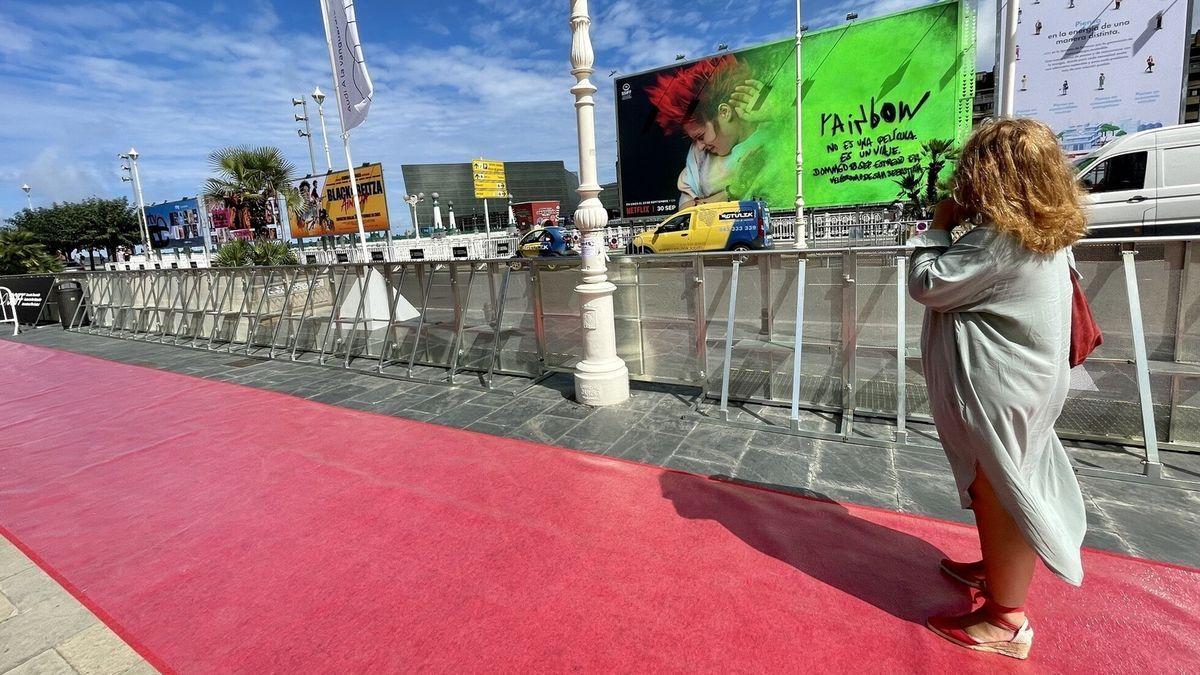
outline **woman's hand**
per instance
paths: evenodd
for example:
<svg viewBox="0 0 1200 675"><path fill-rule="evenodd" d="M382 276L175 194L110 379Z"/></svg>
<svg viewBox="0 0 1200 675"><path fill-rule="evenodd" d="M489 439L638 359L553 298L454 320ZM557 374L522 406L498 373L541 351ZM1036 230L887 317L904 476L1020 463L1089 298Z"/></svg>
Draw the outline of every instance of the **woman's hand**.
<svg viewBox="0 0 1200 675"><path fill-rule="evenodd" d="M947 198L938 203L935 208L933 220L930 229L950 231L961 222L960 209L956 202L951 198Z"/></svg>

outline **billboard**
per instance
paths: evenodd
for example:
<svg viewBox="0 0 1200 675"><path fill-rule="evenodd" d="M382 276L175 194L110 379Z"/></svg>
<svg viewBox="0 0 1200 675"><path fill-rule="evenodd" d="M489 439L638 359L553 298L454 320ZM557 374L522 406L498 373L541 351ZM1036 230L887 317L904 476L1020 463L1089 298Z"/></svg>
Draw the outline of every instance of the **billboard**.
<svg viewBox="0 0 1200 675"><path fill-rule="evenodd" d="M349 174L343 170L297 180L293 184L300 196L300 203L287 205L291 235L296 238L330 235L357 234L358 230ZM355 168L355 174L365 231L387 231L390 227L382 166L378 164L368 164Z"/></svg>
<svg viewBox="0 0 1200 675"><path fill-rule="evenodd" d="M974 81L974 17L960 2L947 2L806 34L803 43L803 144L805 203L814 207L893 202L899 194L895 179L921 161L922 144L934 139L961 142L970 131ZM796 83L794 40L786 40L615 80L619 157L618 172L624 217L664 215L696 202L764 198L774 210L795 207Z"/></svg>
<svg viewBox="0 0 1200 675"><path fill-rule="evenodd" d="M151 241L154 248L181 248L202 247L204 243L204 232L198 201L195 197L176 201L146 206L145 213Z"/></svg>
<svg viewBox="0 0 1200 675"><path fill-rule="evenodd" d="M1068 0L1064 2L1022 3L1017 34L1017 78L1014 105L1016 115L1044 120L1058 134L1065 151L1072 156L1085 154L1124 134L1179 123L1188 37L1188 3L1171 0Z"/></svg>

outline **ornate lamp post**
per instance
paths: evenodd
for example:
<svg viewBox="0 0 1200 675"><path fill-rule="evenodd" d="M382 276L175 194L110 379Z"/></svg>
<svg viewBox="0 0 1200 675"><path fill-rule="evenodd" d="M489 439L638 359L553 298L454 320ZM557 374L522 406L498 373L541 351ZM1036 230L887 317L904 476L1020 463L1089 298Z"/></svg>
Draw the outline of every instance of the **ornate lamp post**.
<svg viewBox="0 0 1200 675"><path fill-rule="evenodd" d="M407 195L405 198L406 203L410 206L414 231L415 239L420 240L420 234L417 213L417 205L425 199L424 192Z"/></svg>
<svg viewBox="0 0 1200 675"><path fill-rule="evenodd" d="M589 35L590 23L587 0L569 0L572 41L570 56L573 74L577 81L571 90L576 102L580 168L580 203L575 213L575 223L581 233L581 283L574 289L579 294L583 332L583 358L575 369L575 395L578 402L596 406L614 405L629 398L629 374L626 366L616 353L613 296L616 287L607 280L606 256L603 238L608 215L598 196L601 191L597 176L594 99L597 88L589 79L594 71L594 53Z"/></svg>
<svg viewBox="0 0 1200 675"><path fill-rule="evenodd" d="M800 249L807 248L804 212L805 201L803 195L803 153L802 149L803 135L802 103L801 98L803 77L801 52L802 44L802 35L806 28L801 21L801 0L796 0L796 91L796 189L795 214L796 220L794 228L795 234L795 248Z"/></svg>

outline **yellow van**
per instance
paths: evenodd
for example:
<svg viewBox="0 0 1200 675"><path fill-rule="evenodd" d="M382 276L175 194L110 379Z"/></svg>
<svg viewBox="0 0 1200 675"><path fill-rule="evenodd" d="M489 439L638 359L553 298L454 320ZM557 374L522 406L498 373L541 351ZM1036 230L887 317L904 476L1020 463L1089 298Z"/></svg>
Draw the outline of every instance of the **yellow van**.
<svg viewBox="0 0 1200 675"><path fill-rule="evenodd" d="M654 229L635 236L627 247L627 254L717 251L737 251L769 249L773 247L770 228L770 214L766 204L760 201L749 200L702 204L686 208L669 217Z"/></svg>

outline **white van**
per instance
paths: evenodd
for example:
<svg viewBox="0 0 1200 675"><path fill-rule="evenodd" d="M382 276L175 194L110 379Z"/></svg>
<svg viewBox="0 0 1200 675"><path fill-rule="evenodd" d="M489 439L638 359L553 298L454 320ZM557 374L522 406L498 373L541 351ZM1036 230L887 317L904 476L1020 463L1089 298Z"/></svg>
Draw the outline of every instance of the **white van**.
<svg viewBox="0 0 1200 675"><path fill-rule="evenodd" d="M1081 181L1089 193L1089 237L1200 235L1200 124L1193 123L1146 130L1116 139L1076 162Z"/></svg>

